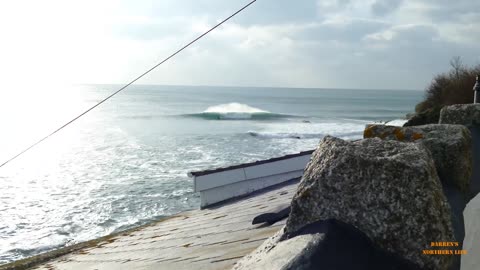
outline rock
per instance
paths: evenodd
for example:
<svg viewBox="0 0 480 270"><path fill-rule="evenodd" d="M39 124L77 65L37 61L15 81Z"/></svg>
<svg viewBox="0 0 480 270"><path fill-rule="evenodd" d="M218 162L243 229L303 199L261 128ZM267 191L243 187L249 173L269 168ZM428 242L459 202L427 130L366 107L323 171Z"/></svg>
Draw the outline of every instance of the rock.
<svg viewBox="0 0 480 270"><path fill-rule="evenodd" d="M441 112L440 123L445 124L459 124L467 126L470 130L472 135L473 143L473 171L472 176L470 182L470 198L475 197L480 191L480 104L458 104L460 105L455 105L444 107Z"/></svg>
<svg viewBox="0 0 480 270"><path fill-rule="evenodd" d="M410 119L404 124L405 128L407 126L414 126L430 124L437 124L439 120L440 114L440 109L438 108L432 108L426 110L419 113L409 114L406 117Z"/></svg>
<svg viewBox="0 0 480 270"><path fill-rule="evenodd" d="M270 269L292 269L288 267L302 256L299 254L304 254L306 250L310 250L312 246L316 245L323 239L324 235L320 234L307 235L302 237L285 241L280 241L283 234L283 229L267 240L253 252L235 263L233 269L238 270Z"/></svg>
<svg viewBox="0 0 480 270"><path fill-rule="evenodd" d="M355 269L360 270L415 270L420 268L412 263L392 253L387 252L376 247L370 239L363 233L351 225L331 219L312 223L302 228L282 241L280 236L283 231L268 240L259 248L236 263L234 269L238 270L247 269L268 269L297 270L324 269L347 270Z"/></svg>
<svg viewBox="0 0 480 270"><path fill-rule="evenodd" d="M429 149L433 157L440 180L448 186L454 186L460 189L460 191L467 193L469 188L469 184L472 173L472 140L470 132L465 126L459 125L427 125L412 127L400 127L380 125L368 125L364 132L364 138L373 138L375 137L388 140L395 140L407 142L421 142Z"/></svg>
<svg viewBox="0 0 480 270"><path fill-rule="evenodd" d="M394 141L387 141L376 138L350 142L328 136L322 140L307 166L291 205L291 211L285 230L286 234L292 233L308 224L321 220L336 219L354 226L366 234L379 247L407 259L425 269L448 269L452 260L452 256L440 256L422 255L423 250L432 249L431 242L455 241L450 218L450 210L437 175L434 162L428 149L422 144L406 143Z"/></svg>
<svg viewBox="0 0 480 270"><path fill-rule="evenodd" d="M447 106L441 110L439 124L457 124L469 126L474 125L480 125L480 104L459 104L455 105Z"/></svg>
<svg viewBox="0 0 480 270"><path fill-rule="evenodd" d="M416 113L407 113L406 115L406 119L410 119L416 115Z"/></svg>
<svg viewBox="0 0 480 270"><path fill-rule="evenodd" d="M480 190L480 126L471 126L469 128L471 132L473 141L473 172L472 177L470 183L470 198L472 198L479 194Z"/></svg>
<svg viewBox="0 0 480 270"><path fill-rule="evenodd" d="M463 215L463 211L470 197L469 192L469 185L472 174L472 141L470 132L465 126L459 125L428 125L412 127L406 127L400 128L391 126L377 125L368 125L364 132L364 137L367 138L377 137L389 140L395 140L422 143L429 149L435 162L437 172L442 183L443 190L451 209L451 220L454 231L455 237L461 243L465 235ZM459 258L456 258L456 265L460 263Z"/></svg>
<svg viewBox="0 0 480 270"><path fill-rule="evenodd" d="M465 232L466 230L465 238L463 242L463 249L467 251L467 254L462 255L461 260L461 270L478 270L480 265L480 202L480 195L478 195L469 202L464 212L465 226Z"/></svg>

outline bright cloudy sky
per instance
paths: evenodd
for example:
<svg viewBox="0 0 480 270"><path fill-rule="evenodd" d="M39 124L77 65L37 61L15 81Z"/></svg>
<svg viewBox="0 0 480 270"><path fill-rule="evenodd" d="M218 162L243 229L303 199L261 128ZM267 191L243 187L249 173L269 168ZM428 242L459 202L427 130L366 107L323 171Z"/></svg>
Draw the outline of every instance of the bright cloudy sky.
<svg viewBox="0 0 480 270"><path fill-rule="evenodd" d="M362 1L344 0L258 0L253 6L188 50L155 71L139 83L148 84L274 86L303 87L389 89L423 89L436 73L447 70L451 56L461 56L466 64L480 64L480 0L366 0ZM80 83L125 83L248 2L244 0L92 0L75 1L55 0L31 1L18 0L0 2L0 75L3 82L18 83L50 82L54 81Z"/></svg>

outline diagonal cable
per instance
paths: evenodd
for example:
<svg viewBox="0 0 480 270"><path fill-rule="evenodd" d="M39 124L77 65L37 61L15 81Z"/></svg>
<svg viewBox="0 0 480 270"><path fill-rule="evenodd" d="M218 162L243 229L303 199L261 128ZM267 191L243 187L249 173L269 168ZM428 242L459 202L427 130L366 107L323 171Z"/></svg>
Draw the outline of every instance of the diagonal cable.
<svg viewBox="0 0 480 270"><path fill-rule="evenodd" d="M6 161L0 165L0 168L12 161L42 142L61 130L69 125L81 117L97 107L114 96L134 83L152 71L178 54L220 26L238 14L258 0L253 0L231 15L222 21L187 44L166 58L143 73L119 89L101 101L74 118L57 129L20 152Z"/></svg>

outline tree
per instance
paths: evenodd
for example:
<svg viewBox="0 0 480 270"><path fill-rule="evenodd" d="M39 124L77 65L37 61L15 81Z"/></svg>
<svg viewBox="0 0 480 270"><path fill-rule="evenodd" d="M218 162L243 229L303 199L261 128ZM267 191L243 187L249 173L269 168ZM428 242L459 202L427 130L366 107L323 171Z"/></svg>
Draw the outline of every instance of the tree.
<svg viewBox="0 0 480 270"><path fill-rule="evenodd" d="M450 60L450 64L457 79L458 81L460 78L460 74L464 68L463 63L463 62L460 56L455 56Z"/></svg>
<svg viewBox="0 0 480 270"><path fill-rule="evenodd" d="M416 122L416 123L421 122L421 124L438 123L439 115L441 108L448 105L473 103L473 93L472 88L475 83L476 75L480 74L480 64L473 67L464 66L461 57L457 56L451 59L450 62L451 70L446 73L442 73L435 76L430 84L425 91L425 98L423 101L416 105L415 110L417 114L422 116L421 119L429 119Z"/></svg>

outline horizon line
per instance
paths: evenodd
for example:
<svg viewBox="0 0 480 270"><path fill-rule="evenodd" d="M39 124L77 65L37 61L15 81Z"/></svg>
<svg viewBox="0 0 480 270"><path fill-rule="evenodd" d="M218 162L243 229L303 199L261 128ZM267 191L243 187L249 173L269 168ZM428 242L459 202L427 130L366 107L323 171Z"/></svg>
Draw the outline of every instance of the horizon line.
<svg viewBox="0 0 480 270"><path fill-rule="evenodd" d="M246 86L224 85L210 85L200 84L196 85L180 84L165 84L147 83L143 84L139 83L140 84L134 84L131 86L171 86L194 87L215 87L219 88L223 87L230 88L268 88L291 89L307 89L316 90L314 89L321 90L367 90L390 91L426 91L423 89L409 89L377 88L354 88L332 87L329 88L325 87L309 87L293 86L295 87L287 86ZM122 83L73 83L73 85L111 85L109 86L118 85L122 85Z"/></svg>

